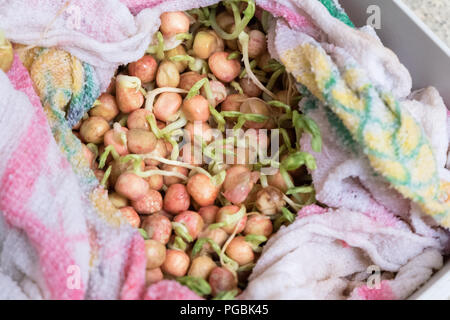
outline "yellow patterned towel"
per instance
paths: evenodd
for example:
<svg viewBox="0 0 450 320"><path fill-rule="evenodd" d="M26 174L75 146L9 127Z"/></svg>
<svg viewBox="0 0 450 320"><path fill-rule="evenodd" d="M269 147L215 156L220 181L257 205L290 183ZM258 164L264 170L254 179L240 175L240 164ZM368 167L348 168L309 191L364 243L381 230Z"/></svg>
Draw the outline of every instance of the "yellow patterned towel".
<svg viewBox="0 0 450 320"><path fill-rule="evenodd" d="M432 147L422 127L402 105L400 101L390 92L379 86L374 85L365 69L343 49L327 44L323 45L304 33L295 32L295 41L291 41L288 46L281 38L278 53L281 61L294 76L299 83L305 86L314 97L329 109L348 132L353 140L368 158L373 169L387 180L402 195L418 204L424 213L432 216L441 226L450 227L450 214L449 183L440 178L438 169ZM278 38L290 37L284 34Z"/></svg>
<svg viewBox="0 0 450 320"><path fill-rule="evenodd" d="M80 140L72 132L71 127L78 122L89 109L99 94L99 86L94 71L90 65L82 62L75 57L64 51L54 48L48 49L36 48L22 53L21 58L30 73L36 91L41 99L53 136L64 155L69 161L80 182L80 186L88 195L101 217L111 225L116 226L127 222L120 218L116 210L107 199L104 193L98 186L98 181L83 156Z"/></svg>

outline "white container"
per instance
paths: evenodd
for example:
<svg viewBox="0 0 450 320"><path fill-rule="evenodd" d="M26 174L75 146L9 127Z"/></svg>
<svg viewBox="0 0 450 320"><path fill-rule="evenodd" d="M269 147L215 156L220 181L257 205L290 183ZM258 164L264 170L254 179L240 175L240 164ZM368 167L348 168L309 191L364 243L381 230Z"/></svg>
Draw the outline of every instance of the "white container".
<svg viewBox="0 0 450 320"><path fill-rule="evenodd" d="M376 30L384 45L390 48L399 56L400 60L409 70L413 79L413 88L418 89L428 86L433 86L437 88L444 99L448 109L450 105L450 49L400 0L340 0L341 4L345 9L356 26L360 27L368 23L368 19L379 7L380 13L381 28ZM418 300L431 299L450 300L450 261L447 260L445 267L434 275L430 281L409 298Z"/></svg>

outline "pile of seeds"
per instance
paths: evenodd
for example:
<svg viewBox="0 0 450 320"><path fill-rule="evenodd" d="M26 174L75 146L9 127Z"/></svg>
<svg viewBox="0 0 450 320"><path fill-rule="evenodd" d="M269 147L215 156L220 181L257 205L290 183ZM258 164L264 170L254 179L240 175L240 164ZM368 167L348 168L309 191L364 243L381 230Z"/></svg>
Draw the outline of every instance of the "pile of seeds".
<svg viewBox="0 0 450 320"><path fill-rule="evenodd" d="M84 153L102 186L107 189L109 198L133 227L139 228L146 242L147 266L147 285L164 279L175 279L206 298L231 299L245 288L247 279L262 250L263 245L280 226L291 223L299 209L316 201L306 168L315 169L315 160L310 154L300 151L299 140L303 133L311 135L313 149L320 152L321 138L317 125L295 109L301 97L292 78L280 63L270 57L267 48L266 34L269 14L263 11L259 20L255 18L255 4L253 0L243 1L229 0L211 7L182 12L169 12L161 15L161 25L144 57L119 69L108 90L99 97L93 107L73 131L83 143Z"/></svg>

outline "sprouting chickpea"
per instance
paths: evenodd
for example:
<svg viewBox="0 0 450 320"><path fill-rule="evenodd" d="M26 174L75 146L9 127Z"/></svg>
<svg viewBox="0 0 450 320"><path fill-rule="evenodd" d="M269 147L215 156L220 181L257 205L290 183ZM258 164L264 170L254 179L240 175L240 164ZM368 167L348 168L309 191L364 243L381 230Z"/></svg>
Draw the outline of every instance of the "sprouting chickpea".
<svg viewBox="0 0 450 320"><path fill-rule="evenodd" d="M185 248L182 249L178 247L178 244L176 240L177 236L175 232L171 235L168 245L166 247L178 250L182 250L182 251L187 253L189 256L190 252L191 246L189 243Z"/></svg>
<svg viewBox="0 0 450 320"><path fill-rule="evenodd" d="M258 210L263 214L267 215L271 215L275 214L280 211L282 207L284 207L286 203L283 199L283 193L278 189L274 187L269 186L259 191L257 195L257 199L255 204Z"/></svg>
<svg viewBox="0 0 450 320"><path fill-rule="evenodd" d="M98 169L94 169L93 171L99 183L102 181L105 173L105 171ZM104 189L108 189L109 187L109 181L106 181L106 183L104 187L106 188Z"/></svg>
<svg viewBox="0 0 450 320"><path fill-rule="evenodd" d="M124 196L133 201L138 200L142 197L145 196L149 188L148 183L142 178L133 173L129 172L123 172L118 178L115 184L115 191L123 196Z"/></svg>
<svg viewBox="0 0 450 320"><path fill-rule="evenodd" d="M234 39L232 40L225 40L225 43L228 48L232 51L237 51L239 48L238 43L239 45L239 43L238 39ZM233 24L230 24L224 29L226 32L231 34L232 33L235 31L235 23L231 23ZM244 28L244 30L248 35L250 31L250 29L248 26Z"/></svg>
<svg viewBox="0 0 450 320"><path fill-rule="evenodd" d="M228 168L226 176L223 185L222 185L224 192L226 192L235 188L239 186L243 181L246 182L250 182L249 178L247 177L250 175L251 171L247 166L241 165L237 164L239 165L234 165Z"/></svg>
<svg viewBox="0 0 450 320"><path fill-rule="evenodd" d="M269 62L271 59L270 53L266 51L257 58L257 64L258 68L264 71L271 71L269 67Z"/></svg>
<svg viewBox="0 0 450 320"><path fill-rule="evenodd" d="M187 272L190 263L190 259L188 255L183 251L170 249L166 251L166 258L161 268L163 272L167 274L172 276L179 277L184 276Z"/></svg>
<svg viewBox="0 0 450 320"><path fill-rule="evenodd" d="M168 154L169 154L167 149L166 142L164 139L158 139L156 142L155 148L149 154L153 156L161 157L162 158L166 158ZM150 165L157 166L161 163L159 161L151 159L145 159L144 161L146 165Z"/></svg>
<svg viewBox="0 0 450 320"><path fill-rule="evenodd" d="M247 77L243 77L239 82L240 85L243 91L247 96L252 97L258 97L262 94L262 90L249 78Z"/></svg>
<svg viewBox="0 0 450 320"><path fill-rule="evenodd" d="M184 128L184 129L187 134L190 142L196 142L195 137L196 136L197 136L201 137L202 141L203 141L208 144L209 143L213 140L213 132L211 128L208 124L207 122L200 122L202 123L196 122L197 123L188 122Z"/></svg>
<svg viewBox="0 0 450 320"><path fill-rule="evenodd" d="M217 266L215 262L208 256L207 255L203 255L195 258L192 261L188 273L189 276L201 278L207 280L212 270Z"/></svg>
<svg viewBox="0 0 450 320"><path fill-rule="evenodd" d="M169 186L166 192L164 199L164 210L174 214L178 214L189 209L190 203L190 197L187 190L185 186L181 184L174 184Z"/></svg>
<svg viewBox="0 0 450 320"><path fill-rule="evenodd" d="M98 100L100 104L95 106L89 111L89 115L92 116L98 116L103 118L107 121L111 121L112 120L119 114L119 110L117 105L116 102L115 97L107 93L103 93L98 99Z"/></svg>
<svg viewBox="0 0 450 320"><path fill-rule="evenodd" d="M294 95L292 93L289 98L288 94L288 90L281 90L277 92L276 93L277 100L281 101L281 102L291 106L293 106L295 101L294 99Z"/></svg>
<svg viewBox="0 0 450 320"><path fill-rule="evenodd" d="M211 224L215 222L217 212L219 211L219 207L212 205L209 206L201 207L198 212L199 214L202 218L205 224L207 225Z"/></svg>
<svg viewBox="0 0 450 320"><path fill-rule="evenodd" d="M136 228L138 228L140 224L140 220L139 216L136 212L132 207L126 206L128 207L123 207L119 209L121 213L130 224L132 226Z"/></svg>
<svg viewBox="0 0 450 320"><path fill-rule="evenodd" d="M233 205L228 205L230 206L225 206L219 209L219 210L216 216L216 221L217 223L222 222L226 222L228 216L235 214L240 210L240 207ZM223 227L222 228L223 230L229 234L232 234L237 225L240 224L237 228L236 234L237 234L241 233L244 229L247 221L247 216L245 215L241 220Z"/></svg>
<svg viewBox="0 0 450 320"><path fill-rule="evenodd" d="M241 2L237 4L238 9L241 14L243 13L243 12L247 7L247 3L245 2ZM226 12L230 14L233 14L233 10L231 6L227 5L225 7Z"/></svg>
<svg viewBox="0 0 450 320"><path fill-rule="evenodd" d="M75 130L79 130L81 126L82 122L82 120L81 120L76 124L72 127L73 132Z"/></svg>
<svg viewBox="0 0 450 320"><path fill-rule="evenodd" d="M147 269L146 272L146 286L149 286L162 280L163 280L164 276L161 270L161 268L156 268L152 269Z"/></svg>
<svg viewBox="0 0 450 320"><path fill-rule="evenodd" d="M253 250L250 244L246 241L244 236L238 236L233 239L229 244L226 249L226 253L229 257L237 262L240 266L250 263L254 261L255 257Z"/></svg>
<svg viewBox="0 0 450 320"><path fill-rule="evenodd" d="M167 154L171 154L172 150L173 152L173 147L171 143L169 141L165 140L162 141L164 141L167 152Z"/></svg>
<svg viewBox="0 0 450 320"><path fill-rule="evenodd" d="M164 210L160 210L162 211L158 212L159 215L162 215L166 217L170 220L172 221L174 216L174 215Z"/></svg>
<svg viewBox="0 0 450 320"><path fill-rule="evenodd" d="M80 128L80 134L83 140L87 143L91 143L98 144L103 142L103 138L105 133L110 129L109 123L105 119L101 117L93 116L95 117L90 117L83 122Z"/></svg>
<svg viewBox="0 0 450 320"><path fill-rule="evenodd" d="M237 287L237 280L231 271L224 267L216 267L211 270L209 277L209 283L211 287L212 295L215 296L221 292L227 291L231 291Z"/></svg>
<svg viewBox="0 0 450 320"><path fill-rule="evenodd" d="M115 185L118 179L121 174L128 171L132 171L133 167L133 166L132 162L122 162L118 159L116 160L111 161L111 165L112 167L109 179L111 185ZM145 166L143 162L141 164L140 170L144 170Z"/></svg>
<svg viewBox="0 0 450 320"><path fill-rule="evenodd" d="M178 87L184 90L189 91L195 83L206 77L206 75L201 75L198 73L193 71L189 71L184 73L180 75L180 80L179 85Z"/></svg>
<svg viewBox="0 0 450 320"><path fill-rule="evenodd" d="M221 103L222 102L226 99L228 93L226 88L224 84L219 81L213 80L209 82L210 84L210 88L212 93L212 97L214 100L214 107ZM206 90L202 87L201 93L205 98L206 96Z"/></svg>
<svg viewBox="0 0 450 320"><path fill-rule="evenodd" d="M240 140L240 145L234 150L235 154L234 163L247 166L249 168L251 168L251 164L257 163L257 155L266 150L268 150L269 144L269 140L264 130L247 130L244 134L239 136ZM259 176L256 172L252 172L252 177L256 183L259 177Z"/></svg>
<svg viewBox="0 0 450 320"><path fill-rule="evenodd" d="M277 170L277 171L275 174L267 176L267 180L269 185L279 189L281 192L286 193L288 189L288 187L279 170ZM291 180L293 183L292 179L289 174L290 181Z"/></svg>
<svg viewBox="0 0 450 320"><path fill-rule="evenodd" d="M220 247L222 247L224 243L225 243L229 236L227 232L221 228L212 229L206 228L200 233L199 238L208 238L214 241ZM213 253L214 251L210 244L206 243L203 247L200 254L205 253Z"/></svg>
<svg viewBox="0 0 450 320"><path fill-rule="evenodd" d="M209 177L202 173L198 173L189 178L187 185L187 192L191 195L195 202L201 206L208 206L214 204L215 201L218 195L220 190L220 186L214 185Z"/></svg>
<svg viewBox="0 0 450 320"><path fill-rule="evenodd" d="M171 92L164 92L159 95L154 105L153 112L156 118L161 121L167 122L171 122L175 120L175 117L182 104L182 98L180 94Z"/></svg>
<svg viewBox="0 0 450 320"><path fill-rule="evenodd" d="M172 232L172 227L171 222L168 217L165 216L159 213L148 216L143 222L142 227L146 232L149 238L158 241L164 245L168 243Z"/></svg>
<svg viewBox="0 0 450 320"><path fill-rule="evenodd" d="M105 145L103 144L97 145L98 147L98 157L99 157L103 154L105 150ZM109 154L106 160L106 165L110 165L113 160L113 158L111 154ZM98 168L98 164L95 162L94 162L93 166L94 168L97 164L97 168ZM81 137L80 138L81 140ZM97 161L97 158L96 159Z"/></svg>
<svg viewBox="0 0 450 320"><path fill-rule="evenodd" d="M87 161L87 164L88 162L90 168L93 168L94 160L95 155L94 154L85 144L82 144L82 153L84 157Z"/></svg>
<svg viewBox="0 0 450 320"><path fill-rule="evenodd" d="M156 60L150 55L145 55L135 62L133 62L128 65L128 69L130 76L134 76L139 78L142 83L147 83L151 82L155 80L156 72L158 66Z"/></svg>
<svg viewBox="0 0 450 320"><path fill-rule="evenodd" d="M188 176L188 169L184 167L176 166L165 164L162 166L162 170L170 172L175 172ZM164 183L168 187L174 184L178 184L182 182L182 179L177 177L163 176Z"/></svg>
<svg viewBox="0 0 450 320"><path fill-rule="evenodd" d="M122 81L118 80L116 83L116 100L118 107L120 111L126 114L138 109L143 105L144 101L144 97L140 90L132 87L127 87Z"/></svg>
<svg viewBox="0 0 450 320"><path fill-rule="evenodd" d="M262 115L266 116L270 118L271 114L271 110L267 104L263 100L256 98L249 98L241 104L240 108L240 112L248 114L255 114ZM252 121L245 121L247 122L243 125L247 128L259 129L267 127L267 121L261 123Z"/></svg>
<svg viewBox="0 0 450 320"><path fill-rule="evenodd" d="M152 132L140 129L132 129L127 131L127 143L128 149L131 153L140 154L144 154L149 153L155 149L157 141L156 136Z"/></svg>
<svg viewBox="0 0 450 320"><path fill-rule="evenodd" d="M256 214L250 213L252 214L249 214L245 229L244 230L244 234L247 235L261 235L267 237L271 235L273 231L273 227L272 222L269 217L259 214L260 213Z"/></svg>
<svg viewBox="0 0 450 320"><path fill-rule="evenodd" d="M127 144L125 144L121 137L121 133L127 134L128 130L128 129L124 127L120 127L119 129L111 129L106 132L104 136L104 145L107 146L113 146L117 153L121 156L127 155L129 153Z"/></svg>
<svg viewBox="0 0 450 320"><path fill-rule="evenodd" d="M225 40L225 43L228 48L232 51L236 51L239 49L238 46L238 40L236 39L232 39L234 40ZM233 23L226 26L224 30L228 33L232 34L235 30L235 24L233 21ZM248 28L246 28L245 32L248 34Z"/></svg>
<svg viewBox="0 0 450 320"><path fill-rule="evenodd" d="M150 111L146 109L138 109L130 113L127 119L127 125L128 129L140 129L150 131L150 126L146 118L148 116L152 113Z"/></svg>
<svg viewBox="0 0 450 320"><path fill-rule="evenodd" d="M108 194L108 197L111 202L114 206L115 207L119 209L125 207L129 206L129 202L127 198L121 195L116 192L113 192Z"/></svg>
<svg viewBox="0 0 450 320"><path fill-rule="evenodd" d="M240 62L236 59L232 59L228 60L229 53L225 52L215 52L210 56L208 60L209 68L218 79L224 82L228 83L234 80L238 76L241 71L241 66Z"/></svg>
<svg viewBox="0 0 450 320"><path fill-rule="evenodd" d="M223 11L216 16L216 20L217 24L221 27L221 29L225 30L229 25L234 24L234 19L232 15L225 11Z"/></svg>
<svg viewBox="0 0 450 320"><path fill-rule="evenodd" d="M226 97L226 98L221 104L221 111L234 111L239 112L241 104L247 99L249 98L247 95L243 94L231 94Z"/></svg>
<svg viewBox="0 0 450 320"><path fill-rule="evenodd" d="M186 51L183 45L178 45L178 46L172 49L165 52L165 58L168 60L172 57L179 55L186 55ZM187 68L188 64L188 62L186 61L173 61L173 62L176 66L179 73L181 73Z"/></svg>
<svg viewBox="0 0 450 320"><path fill-rule="evenodd" d="M248 208L251 207L253 207L257 199L257 194L262 188L263 187L259 184L255 184L250 192L247 197L243 204Z"/></svg>
<svg viewBox="0 0 450 320"><path fill-rule="evenodd" d="M158 129L162 130L163 129L166 127L166 123L162 121L156 120L156 122Z"/></svg>
<svg viewBox="0 0 450 320"><path fill-rule="evenodd" d="M114 96L116 93L115 88L116 90L116 81L114 77L110 79L112 80L111 81L109 85L108 86L108 87L105 92L106 93L110 94Z"/></svg>
<svg viewBox="0 0 450 320"><path fill-rule="evenodd" d="M278 125L274 117L270 117L267 121L265 127L265 129L270 129L268 130L274 129L278 127ZM277 114L279 114L280 109L279 108L271 107L271 109L272 115Z"/></svg>
<svg viewBox="0 0 450 320"><path fill-rule="evenodd" d="M202 158L201 157L201 146L197 144L193 144L187 143L180 149L180 154L181 160L182 162L196 166L199 166L201 162Z"/></svg>
<svg viewBox="0 0 450 320"><path fill-rule="evenodd" d="M169 37L181 33L185 33L189 31L190 22L188 16L183 12L180 11L176 12L167 12L163 13L160 17L161 22L160 31L164 36Z"/></svg>
<svg viewBox="0 0 450 320"><path fill-rule="evenodd" d="M161 195L158 191L150 189L148 189L147 193L143 196L137 200L132 201L132 205L135 210L141 214L150 214L159 212L162 209L163 199Z"/></svg>
<svg viewBox="0 0 450 320"><path fill-rule="evenodd" d="M166 247L158 241L149 239L150 240L145 240L145 251L147 262L146 268L148 269L152 269L160 267L164 262L166 258Z"/></svg>
<svg viewBox="0 0 450 320"><path fill-rule="evenodd" d="M172 87L176 88L179 84L180 80L180 75L177 67L173 62L165 60L165 61L161 62L158 69L156 76L156 83L158 87Z"/></svg>
<svg viewBox="0 0 450 320"><path fill-rule="evenodd" d="M174 222L178 222L184 224L186 227L190 235L193 239L196 239L201 231L202 231L204 224L204 222L200 215L196 212L192 211L184 211L174 217Z"/></svg>
<svg viewBox="0 0 450 320"><path fill-rule="evenodd" d="M234 165L228 168L226 172L227 172L223 185L223 193L226 199L235 204L240 204L244 202L252 189L254 184L258 179L259 177L257 173L252 173L250 169L246 165Z"/></svg>
<svg viewBox="0 0 450 320"><path fill-rule="evenodd" d="M183 101L182 108L183 112L187 120L192 122L196 121L200 121L204 122L208 120L210 115L209 105L207 99L200 95L197 95L189 99Z"/></svg>
<svg viewBox="0 0 450 320"><path fill-rule="evenodd" d="M193 51L195 56L201 59L208 59L212 53L216 51L217 43L216 37L212 34L206 31L199 31L196 35L194 40L193 47Z"/></svg>
<svg viewBox="0 0 450 320"><path fill-rule="evenodd" d="M223 39L213 30L210 29L206 31L214 36L216 40L216 48L214 52L220 52L224 51L225 47L225 44Z"/></svg>
<svg viewBox="0 0 450 320"><path fill-rule="evenodd" d="M252 163L257 163L256 158L257 160L257 153L253 150L253 146L249 146L251 147L240 147L234 148L234 154L235 152L234 160L233 162L240 165L244 165L250 168Z"/></svg>
<svg viewBox="0 0 450 320"><path fill-rule="evenodd" d="M248 34L249 35L248 52L249 58L255 58L264 53L267 49L266 37L264 33L258 30L254 29L255 30L251 30ZM239 42L238 45L241 50L241 46Z"/></svg>
<svg viewBox="0 0 450 320"><path fill-rule="evenodd" d="M254 150L260 149L268 148L270 144L270 139L268 138L267 131L263 130L256 130L254 131L250 130L244 133L252 139L255 138L258 143L258 145L257 146L253 146Z"/></svg>
<svg viewBox="0 0 450 320"><path fill-rule="evenodd" d="M149 185L149 188L157 191L161 190L164 184L164 180L162 175L156 174L146 178L145 179ZM144 170L145 171L158 170L158 167L154 166L146 166Z"/></svg>

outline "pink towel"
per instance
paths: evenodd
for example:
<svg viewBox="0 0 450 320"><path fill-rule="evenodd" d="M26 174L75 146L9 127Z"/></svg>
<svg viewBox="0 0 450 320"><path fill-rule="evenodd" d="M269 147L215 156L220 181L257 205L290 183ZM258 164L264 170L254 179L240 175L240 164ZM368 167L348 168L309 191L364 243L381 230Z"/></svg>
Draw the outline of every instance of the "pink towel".
<svg viewBox="0 0 450 320"><path fill-rule="evenodd" d="M39 100L32 88L32 84L27 71L16 57L14 64L7 77L0 71L0 125L2 132L0 166L0 222L1 251L0 260L0 298L42 298L65 299L100 298L139 298L143 292L145 262L143 238L129 226L116 227L101 219L82 189L69 163L61 154L48 126L47 120ZM94 256L101 257L96 265L90 264Z"/></svg>
<svg viewBox="0 0 450 320"><path fill-rule="evenodd" d="M431 238L417 235L404 225L388 226L372 219L363 214L345 209L325 209L312 205L301 210L296 221L287 227L282 227L265 245L261 256L252 272L249 285L239 298L244 299L405 299L429 278L434 271L442 267L443 259L440 253L440 242Z"/></svg>

